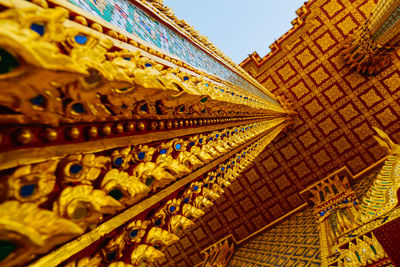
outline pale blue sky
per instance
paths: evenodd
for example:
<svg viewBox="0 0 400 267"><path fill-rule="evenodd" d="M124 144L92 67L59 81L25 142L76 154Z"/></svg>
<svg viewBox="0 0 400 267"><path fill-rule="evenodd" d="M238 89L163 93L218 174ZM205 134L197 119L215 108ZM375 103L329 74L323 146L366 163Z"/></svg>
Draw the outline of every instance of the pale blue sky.
<svg viewBox="0 0 400 267"><path fill-rule="evenodd" d="M172 8L178 18L185 20L203 35L207 36L212 43L213 43L235 62L239 63L255 50L262 57L269 52L269 45L271 44L291 28L290 22L296 17L295 11L304 3L304 0L196 0L164 0L164 4Z"/></svg>

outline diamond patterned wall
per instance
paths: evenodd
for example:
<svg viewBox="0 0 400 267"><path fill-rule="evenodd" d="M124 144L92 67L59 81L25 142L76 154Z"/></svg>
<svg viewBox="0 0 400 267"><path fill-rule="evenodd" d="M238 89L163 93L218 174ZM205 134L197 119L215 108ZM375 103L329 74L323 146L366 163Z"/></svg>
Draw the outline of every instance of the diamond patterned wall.
<svg viewBox="0 0 400 267"><path fill-rule="evenodd" d="M200 251L231 233L237 242L304 203L298 193L309 185L346 165L352 174L357 174L386 155L385 150L372 138L373 132L372 126L376 126L386 131L396 143L400 143L400 123L398 119L400 112L400 60L398 55L393 60L392 64L373 77L364 77L349 70L343 63L340 56L341 42L359 26L364 22L374 5L374 0L314 0L307 3L305 7L308 11L305 23L276 42L274 52L263 59L254 53L242 63L243 67L269 90L276 95L283 95L292 102L298 115L293 129L286 134L280 134L255 161L247 170L225 193L215 204L178 243L170 247L166 252L167 258L161 264L168 266L193 266L202 261Z"/></svg>
<svg viewBox="0 0 400 267"><path fill-rule="evenodd" d="M236 251L229 264L230 267L255 266L285 266L289 267L296 266L305 266L309 267L316 266L321 266L319 235L315 216L312 212L312 208L309 208L296 214L277 226L267 231L241 247Z"/></svg>

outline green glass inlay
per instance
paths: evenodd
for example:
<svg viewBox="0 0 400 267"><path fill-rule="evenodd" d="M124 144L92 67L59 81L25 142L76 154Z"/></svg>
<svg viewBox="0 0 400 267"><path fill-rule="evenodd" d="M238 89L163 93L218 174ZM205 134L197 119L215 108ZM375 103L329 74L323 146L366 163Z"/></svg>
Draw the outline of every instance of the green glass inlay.
<svg viewBox="0 0 400 267"><path fill-rule="evenodd" d="M0 48L0 74L4 74L9 72L18 67L19 65L19 63L17 59L4 49Z"/></svg>
<svg viewBox="0 0 400 267"><path fill-rule="evenodd" d="M0 240L0 261L4 259L9 255L17 249L16 245L8 240Z"/></svg>

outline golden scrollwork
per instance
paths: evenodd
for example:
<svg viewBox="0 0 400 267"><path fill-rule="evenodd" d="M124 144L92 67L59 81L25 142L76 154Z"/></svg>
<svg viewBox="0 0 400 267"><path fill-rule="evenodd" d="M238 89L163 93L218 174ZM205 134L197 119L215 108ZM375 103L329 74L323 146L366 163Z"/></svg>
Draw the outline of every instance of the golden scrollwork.
<svg viewBox="0 0 400 267"><path fill-rule="evenodd" d="M147 186L151 187L155 189L164 187L175 180L178 177L175 177L168 172L163 167L152 162L142 162L135 167L133 171L134 176L136 177Z"/></svg>
<svg viewBox="0 0 400 267"><path fill-rule="evenodd" d="M17 168L7 179L8 185L8 197L13 198L21 202L32 202L41 203L47 200L49 194L53 191L55 184L56 180L55 171L57 167L58 160L54 160L32 165L28 165L21 167Z"/></svg>
<svg viewBox="0 0 400 267"><path fill-rule="evenodd" d="M186 217L194 221L195 220L200 217L204 215L205 213L204 211L193 206L189 204L184 204L182 210L182 214Z"/></svg>
<svg viewBox="0 0 400 267"><path fill-rule="evenodd" d="M53 207L53 211L60 216L67 218L84 228L95 225L102 220L103 214L112 214L121 208L121 204L116 200L110 196L109 196L103 191L95 189L91 186L87 185L78 185L73 187L66 187L61 193L57 201L54 202Z"/></svg>
<svg viewBox="0 0 400 267"><path fill-rule="evenodd" d="M121 261L117 261L119 262L113 262L107 266L111 267L134 267L134 266L128 263L126 263Z"/></svg>
<svg viewBox="0 0 400 267"><path fill-rule="evenodd" d="M121 203L127 206L137 202L144 197L150 192L150 188L144 184L140 182L138 178L131 176L126 172L116 169L112 169L106 173L102 181L101 187L103 191L117 200Z"/></svg>
<svg viewBox="0 0 400 267"><path fill-rule="evenodd" d="M194 222L187 218L183 216L179 215L173 215L170 220L168 224L168 231L176 235L181 235L183 232L184 231L194 225Z"/></svg>
<svg viewBox="0 0 400 267"><path fill-rule="evenodd" d="M63 183L75 183L86 184L90 185L93 181L97 179L100 174L100 172L106 168L106 164L111 161L108 157L100 156L96 156L93 154L86 154L85 155L79 154L69 156L60 162L63 169Z"/></svg>
<svg viewBox="0 0 400 267"><path fill-rule="evenodd" d="M164 257L166 255L160 251L151 246L145 245L139 245L138 247L134 249L132 253L130 258L131 262L134 266L152 266L152 263L156 260Z"/></svg>
<svg viewBox="0 0 400 267"><path fill-rule="evenodd" d="M102 259L99 255L95 255L94 257L87 257L77 260L75 260L67 262L65 266L68 267L97 267L101 265Z"/></svg>
<svg viewBox="0 0 400 267"><path fill-rule="evenodd" d="M36 203L19 203L18 201L12 200L0 204L0 236L4 244L4 250L5 256L1 261L2 266L15 266L33 259L36 254L44 253L56 245L64 242L83 233L84 230L78 225L73 222L58 216L50 211L39 208Z"/></svg>
<svg viewBox="0 0 400 267"><path fill-rule="evenodd" d="M179 240L179 239L176 235L172 234L169 232L158 227L153 227L148 231L146 239L146 243L156 245L163 251L166 247L171 245Z"/></svg>

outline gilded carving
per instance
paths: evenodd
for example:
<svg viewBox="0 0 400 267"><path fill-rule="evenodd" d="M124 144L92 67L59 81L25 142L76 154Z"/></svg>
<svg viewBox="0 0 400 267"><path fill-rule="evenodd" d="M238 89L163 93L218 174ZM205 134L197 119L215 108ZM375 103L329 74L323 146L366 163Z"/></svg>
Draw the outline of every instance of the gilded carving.
<svg viewBox="0 0 400 267"><path fill-rule="evenodd" d="M83 229L73 222L58 216L50 211L39 208L35 203L20 203L16 201L6 201L0 205L0 234L1 238L10 250L4 251L5 257L2 261L2 266L14 266L30 260L37 254L44 253L56 245L64 242L83 233Z"/></svg>
<svg viewBox="0 0 400 267"><path fill-rule="evenodd" d="M283 77L284 81L286 81L291 77L296 74L295 73L295 72L289 64L287 63L284 67L279 70L278 71L279 74Z"/></svg>
<svg viewBox="0 0 400 267"><path fill-rule="evenodd" d="M89 257L83 258L78 260L70 261L64 266L68 267L96 267L100 266L102 259L99 255L95 255L94 257Z"/></svg>
<svg viewBox="0 0 400 267"><path fill-rule="evenodd" d="M322 121L318 124L322 129L324 133L324 134L328 134L333 131L333 130L337 128L335 124L329 116L328 118Z"/></svg>
<svg viewBox="0 0 400 267"><path fill-rule="evenodd" d="M97 157L93 154L88 154L84 155L80 154L68 156L65 160L64 159L61 163L63 167L63 183L77 183L86 184L90 185L93 181L97 179L102 169L105 169L106 165L110 160L109 158L102 156Z"/></svg>
<svg viewBox="0 0 400 267"><path fill-rule="evenodd" d="M130 258L131 263L135 266L152 266L153 262L159 259L164 257L164 253L154 248L154 247L142 244L137 247L133 250L131 255Z"/></svg>
<svg viewBox="0 0 400 267"><path fill-rule="evenodd" d="M343 96L343 93L339 90L337 85L333 85L330 89L327 90L323 93L329 98L329 100L333 103L338 99Z"/></svg>
<svg viewBox="0 0 400 267"><path fill-rule="evenodd" d="M329 74L327 74L323 68L324 67L320 67L312 73L310 75L315 81L317 84L318 85L319 85L324 81L330 77Z"/></svg>
<svg viewBox="0 0 400 267"><path fill-rule="evenodd" d="M126 234L125 241L129 244L131 245L135 243L141 243L142 239L146 233L146 231L150 223L150 221L144 221L138 220L132 222L125 227L125 229L124 233Z"/></svg>
<svg viewBox="0 0 400 267"><path fill-rule="evenodd" d="M300 61L303 67L307 65L309 64L307 63L309 63L315 59L313 55L311 54L309 49L306 49L298 55L297 56L297 57Z"/></svg>
<svg viewBox="0 0 400 267"><path fill-rule="evenodd" d="M168 184L174 181L178 177L175 177L168 172L163 167L152 162L141 162L134 168L133 173L135 177L136 177L143 183L147 186L153 188L153 189L165 187Z"/></svg>
<svg viewBox="0 0 400 267"><path fill-rule="evenodd" d="M358 113L354 108L352 104L348 104L343 108L339 110L339 113L343 116L345 121L347 122L349 121L358 115Z"/></svg>
<svg viewBox="0 0 400 267"><path fill-rule="evenodd" d="M352 147L351 143L350 145L349 143L346 139L346 138L342 136L341 138L337 140L332 143L336 148L339 153L341 153L346 150Z"/></svg>
<svg viewBox="0 0 400 267"><path fill-rule="evenodd" d="M313 157L317 162L319 166L321 166L326 163L330 160L330 158L327 154L325 150L320 150L319 152L313 155Z"/></svg>
<svg viewBox="0 0 400 267"><path fill-rule="evenodd" d="M336 1L338 0L331 0L331 1L323 6L323 9L325 9L330 17L331 17L335 14L344 7Z"/></svg>
<svg viewBox="0 0 400 267"><path fill-rule="evenodd" d="M300 141L302 142L305 147L306 148L307 148L311 145L315 143L317 141L314 137L310 131L307 131L305 134L299 137Z"/></svg>
<svg viewBox="0 0 400 267"><path fill-rule="evenodd" d="M350 16L347 16L344 20L337 24L337 25L342 32L346 35L348 35L350 32L356 28L357 28L357 25Z"/></svg>
<svg viewBox="0 0 400 267"><path fill-rule="evenodd" d="M369 108L375 104L375 103L379 102L382 98L376 94L375 90L371 88L368 92L362 95L361 94L361 99L364 100L364 101L368 107Z"/></svg>
<svg viewBox="0 0 400 267"><path fill-rule="evenodd" d="M8 183L8 198L14 198L21 202L32 202L41 203L47 200L49 194L53 191L55 184L56 180L55 171L57 167L58 159L53 161L49 161L33 165L28 165L21 167L17 168L7 179Z"/></svg>
<svg viewBox="0 0 400 267"><path fill-rule="evenodd" d="M323 109L320 105L316 99L313 100L309 103L306 105L305 106L305 107L310 114L312 118L313 117L319 112L323 110Z"/></svg>
<svg viewBox="0 0 400 267"><path fill-rule="evenodd" d="M295 86L291 88L291 91L293 91L298 99L299 99L303 96L307 94L309 91L309 89L305 86L303 82L301 82Z"/></svg>
<svg viewBox="0 0 400 267"><path fill-rule="evenodd" d="M146 243L154 245L157 245L161 250L162 252L167 247L178 241L179 239L177 236L167 231L157 227L152 227L149 231L146 238Z"/></svg>
<svg viewBox="0 0 400 267"><path fill-rule="evenodd" d="M398 73L395 73L383 81L388 87L390 91L394 91L398 89L400 86L400 78Z"/></svg>
<svg viewBox="0 0 400 267"><path fill-rule="evenodd" d="M116 169L112 169L106 173L102 181L101 185L101 189L109 195L123 204L127 206L131 205L135 203L144 197L150 192L150 188L144 184L140 182L138 178L131 176L126 172Z"/></svg>
<svg viewBox="0 0 400 267"><path fill-rule="evenodd" d="M364 140L367 137L373 134L373 133L368 125L369 124L364 123L363 124L356 128L354 128L354 132L359 136L360 140Z"/></svg>
<svg viewBox="0 0 400 267"><path fill-rule="evenodd" d="M91 186L87 185L79 185L72 187L66 187L61 193L57 201L54 202L53 207L53 211L60 216L65 217L69 219L85 229L90 226L94 226L102 220L103 214L113 214L117 210L121 208L121 204L116 200L110 196L109 196L103 191L95 189Z"/></svg>
<svg viewBox="0 0 400 267"><path fill-rule="evenodd" d="M184 204L182 210L182 214L186 217L193 221L202 216L205 214L203 210L197 208L189 204Z"/></svg>
<svg viewBox="0 0 400 267"><path fill-rule="evenodd" d="M398 118L392 112L389 108L387 108L375 116L379 119L378 120L384 125L382 126L386 126L395 121L397 121Z"/></svg>
<svg viewBox="0 0 400 267"><path fill-rule="evenodd" d="M335 44L335 42L331 37L329 33L325 33L323 36L316 40L316 43L320 46L323 51L325 51L333 45Z"/></svg>

